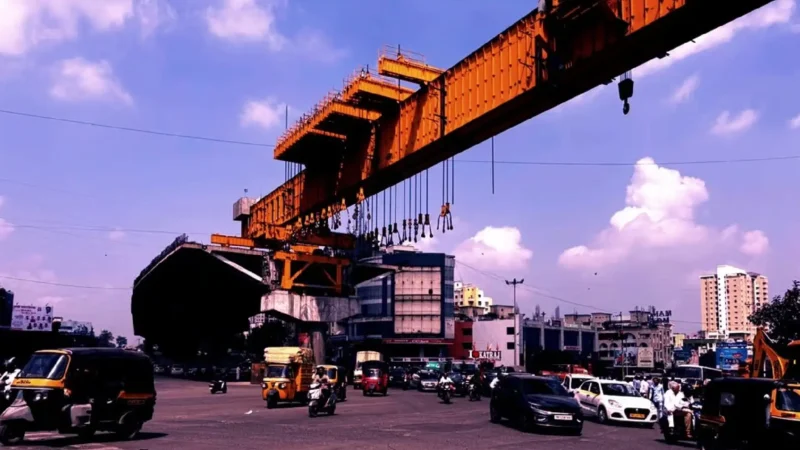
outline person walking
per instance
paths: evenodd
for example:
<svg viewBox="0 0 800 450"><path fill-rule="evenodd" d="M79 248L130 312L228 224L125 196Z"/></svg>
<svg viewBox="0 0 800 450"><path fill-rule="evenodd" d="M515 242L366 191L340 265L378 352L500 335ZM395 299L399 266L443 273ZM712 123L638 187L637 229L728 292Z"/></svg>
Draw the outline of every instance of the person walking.
<svg viewBox="0 0 800 450"><path fill-rule="evenodd" d="M660 378L656 377L653 380L653 385L650 389L650 397L651 402L655 405L657 412L658 420L661 420L664 414L664 389L662 384Z"/></svg>

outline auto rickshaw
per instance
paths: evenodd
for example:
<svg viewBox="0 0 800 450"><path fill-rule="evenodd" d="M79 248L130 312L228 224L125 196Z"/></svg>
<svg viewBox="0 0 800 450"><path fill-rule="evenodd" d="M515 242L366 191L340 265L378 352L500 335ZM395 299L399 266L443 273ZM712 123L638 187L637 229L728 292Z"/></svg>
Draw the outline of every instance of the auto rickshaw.
<svg viewBox="0 0 800 450"><path fill-rule="evenodd" d="M380 361L367 361L362 364L362 392L364 396L369 394L370 396L377 392L387 395L388 389L389 367L387 363Z"/></svg>
<svg viewBox="0 0 800 450"><path fill-rule="evenodd" d="M778 380L747 378L726 378L713 379L705 388L702 410L696 426L696 433L699 447L705 449L746 448L765 448L780 449L799 448L800 444L800 386L788 384Z"/></svg>
<svg viewBox="0 0 800 450"><path fill-rule="evenodd" d="M335 392L337 401L341 402L346 400L346 388L347 384L346 375L347 372L345 368L333 365L319 365L316 369L322 368L325 372L328 379Z"/></svg>
<svg viewBox="0 0 800 450"><path fill-rule="evenodd" d="M36 351L11 385L13 402L0 416L0 444L13 445L21 442L27 432L40 431L57 431L63 434L76 434L87 439L97 431L113 431L122 439L134 439L144 423L152 419L156 397L152 361L142 353L110 348L75 348Z"/></svg>
<svg viewBox="0 0 800 450"><path fill-rule="evenodd" d="M271 409L277 406L279 402L298 402L305 403L310 388L314 367L312 349L297 347L267 347L265 351L265 363L266 367L262 384L262 399L266 401L267 408Z"/></svg>

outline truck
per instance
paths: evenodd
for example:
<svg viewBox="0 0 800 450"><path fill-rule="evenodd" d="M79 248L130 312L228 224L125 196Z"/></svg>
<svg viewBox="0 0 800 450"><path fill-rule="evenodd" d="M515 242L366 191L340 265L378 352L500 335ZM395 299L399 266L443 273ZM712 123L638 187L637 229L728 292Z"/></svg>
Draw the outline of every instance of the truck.
<svg viewBox="0 0 800 450"><path fill-rule="evenodd" d="M366 361L383 361L383 356L380 352L374 351L360 351L356 353L356 359L354 373L354 388L361 389L362 371L361 365Z"/></svg>

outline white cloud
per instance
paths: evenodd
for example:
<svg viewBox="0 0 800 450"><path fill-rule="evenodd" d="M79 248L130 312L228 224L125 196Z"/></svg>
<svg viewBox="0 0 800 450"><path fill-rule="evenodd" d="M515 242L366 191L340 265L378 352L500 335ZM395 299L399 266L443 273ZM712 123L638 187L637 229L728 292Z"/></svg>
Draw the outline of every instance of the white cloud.
<svg viewBox="0 0 800 450"><path fill-rule="evenodd" d="M151 31L157 27L172 9L165 0L0 0L0 54L18 56L46 43L58 43L76 39L80 35L81 27L85 22L94 32L108 32L122 29L129 21L138 20L144 31Z"/></svg>
<svg viewBox="0 0 800 450"><path fill-rule="evenodd" d="M567 249L559 256L559 264L570 269L597 268L619 264L627 261L643 259L658 263L663 255L675 250L690 256L698 255L707 249L728 248L740 233L737 226L731 226L719 231L695 222L695 210L709 199L709 193L702 179L682 175L679 171L658 166L651 158L642 158L636 165L632 179L626 190L625 207L614 214L609 221L610 226L598 234L591 245L581 245Z"/></svg>
<svg viewBox="0 0 800 450"><path fill-rule="evenodd" d="M268 98L263 100L253 100L246 102L240 117L240 122L241 126L257 126L266 129L272 128L284 123L286 108L286 104L278 102L272 98Z"/></svg>
<svg viewBox="0 0 800 450"><path fill-rule="evenodd" d="M51 96L57 99L65 101L105 101L120 102L130 106L133 102L132 97L121 85L114 75L111 64L104 60L93 62L78 57L70 59L63 60L57 64L55 79L50 91Z"/></svg>
<svg viewBox="0 0 800 450"><path fill-rule="evenodd" d="M732 134L746 130L756 123L759 117L757 111L750 109L742 110L738 115L733 115L728 111L722 112L717 118L714 125L710 131L714 134L721 135Z"/></svg>
<svg viewBox="0 0 800 450"><path fill-rule="evenodd" d="M126 237L126 233L117 227L116 229L115 229L108 233L108 238L113 241L118 241L123 239Z"/></svg>
<svg viewBox="0 0 800 450"><path fill-rule="evenodd" d="M699 84L699 77L696 75L692 75L685 80L673 93L670 98L670 102L674 104L682 103L690 99L697 88Z"/></svg>
<svg viewBox="0 0 800 450"><path fill-rule="evenodd" d="M14 230L13 225L4 219L0 218L0 240L2 240L9 236ZM3 205L5 200L4 197L0 196L0 209Z"/></svg>
<svg viewBox="0 0 800 450"><path fill-rule="evenodd" d="M139 22L143 36L146 37L151 35L159 28L168 26L176 22L177 16L175 9L166 0L139 0L136 5L135 12Z"/></svg>
<svg viewBox="0 0 800 450"><path fill-rule="evenodd" d="M209 32L222 39L238 42L265 42L271 50L276 51L283 49L288 40L276 28L275 8L279 5L274 1L258 2L254 0L221 0L221 7L209 6L206 11L206 20Z"/></svg>
<svg viewBox="0 0 800 450"><path fill-rule="evenodd" d="M792 129L800 129L800 114L799 114L793 118L789 121L789 127Z"/></svg>
<svg viewBox="0 0 800 450"><path fill-rule="evenodd" d="M635 76L642 77L664 69L679 61L683 60L691 56L714 48L732 41L737 34L744 31L754 31L769 28L776 25L790 24L796 6L794 0L777 0L751 13L697 38L694 42L690 42L680 46L669 52L669 56L661 59L654 59L642 65L634 71Z"/></svg>
<svg viewBox="0 0 800 450"><path fill-rule="evenodd" d="M743 241L740 250L742 253L753 256L760 255L767 251L769 244L769 240L763 232L759 230L755 230L746 232L743 237Z"/></svg>
<svg viewBox="0 0 800 450"><path fill-rule="evenodd" d="M346 57L349 53L346 49L336 48L332 43L329 37L318 31L312 30L304 30L296 39L292 46L299 54L303 55L307 58L325 63L334 63Z"/></svg>
<svg viewBox="0 0 800 450"><path fill-rule="evenodd" d="M472 237L459 244L453 252L456 258L457 263L460 261L478 268L490 270L515 269L525 268L528 262L532 258L533 252L523 246L519 229L512 227L499 227L487 226Z"/></svg>

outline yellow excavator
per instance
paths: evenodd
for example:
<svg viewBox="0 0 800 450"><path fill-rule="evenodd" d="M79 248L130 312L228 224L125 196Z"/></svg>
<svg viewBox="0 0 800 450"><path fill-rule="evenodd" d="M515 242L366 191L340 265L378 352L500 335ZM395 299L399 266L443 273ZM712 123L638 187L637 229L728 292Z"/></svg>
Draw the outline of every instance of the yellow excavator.
<svg viewBox="0 0 800 450"><path fill-rule="evenodd" d="M800 340L793 341L787 345L780 345L768 336L763 328L758 328L753 344L753 356L748 365L748 376L754 378L767 378L786 381L792 384L800 384Z"/></svg>

